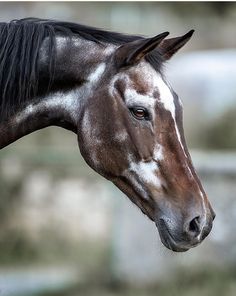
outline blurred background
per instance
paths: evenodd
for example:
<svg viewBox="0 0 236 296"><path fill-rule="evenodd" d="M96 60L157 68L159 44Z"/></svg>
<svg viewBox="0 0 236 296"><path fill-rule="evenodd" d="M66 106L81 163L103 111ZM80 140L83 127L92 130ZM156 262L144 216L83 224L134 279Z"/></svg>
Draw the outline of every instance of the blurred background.
<svg viewBox="0 0 236 296"><path fill-rule="evenodd" d="M164 31L170 31L172 36L178 36L192 29L196 30L194 36L184 49L174 57L166 66L166 76L184 104L184 123L187 142L195 165L217 215L212 233L200 246L183 254L174 254L162 247L156 227L114 186L87 167L78 150L76 135L58 128L49 128L33 134L0 151L0 294L5 296L54 295L60 296L95 295L113 296L118 295L160 295L164 296L175 295L189 296L236 295L236 110L236 3L232 2L99 2L0 2L0 22L31 16L71 21L116 31L152 36Z"/></svg>

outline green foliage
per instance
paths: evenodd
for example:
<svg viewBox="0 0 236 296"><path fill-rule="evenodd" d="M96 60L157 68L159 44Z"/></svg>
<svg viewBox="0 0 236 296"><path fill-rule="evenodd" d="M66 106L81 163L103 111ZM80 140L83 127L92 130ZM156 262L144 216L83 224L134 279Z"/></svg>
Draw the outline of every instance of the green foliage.
<svg viewBox="0 0 236 296"><path fill-rule="evenodd" d="M225 113L216 121L215 121L209 125L204 132L203 144L203 148L204 147L208 149L220 150L227 149L236 149L236 109L231 109Z"/></svg>
<svg viewBox="0 0 236 296"><path fill-rule="evenodd" d="M32 260L35 260L39 255L39 251L37 247L32 241L28 239L24 232L15 229L13 230L9 230L6 232L1 232L0 243L0 266L9 265L19 265L32 262Z"/></svg>
<svg viewBox="0 0 236 296"><path fill-rule="evenodd" d="M184 17L192 17L197 14L212 16L211 15L225 16L230 13L230 12L234 7L235 9L235 3L231 2L201 2L203 3L197 2L179 2L175 3L171 2L164 3L165 6L169 6L169 10L170 9L176 14L178 14Z"/></svg>
<svg viewBox="0 0 236 296"><path fill-rule="evenodd" d="M3 225L5 220L9 217L14 209L20 202L18 193L20 192L21 184L22 186L21 181L14 182L13 184L5 180L0 177L1 199L0 197L0 223L1 227Z"/></svg>
<svg viewBox="0 0 236 296"><path fill-rule="evenodd" d="M91 284L89 277L86 284L81 284L76 287L72 287L68 290L54 293L49 293L37 295L38 296L76 296L80 295L87 296L95 296L99 295L106 296L169 296L222 296L222 295L229 296L234 296L236 293L236 273L234 269L223 270L217 268L213 270L209 269L202 269L198 271L184 270L179 270L177 277L171 278L166 278L165 281L159 282L152 286L134 286L136 285L128 286L121 283L114 285L114 283L103 283Z"/></svg>

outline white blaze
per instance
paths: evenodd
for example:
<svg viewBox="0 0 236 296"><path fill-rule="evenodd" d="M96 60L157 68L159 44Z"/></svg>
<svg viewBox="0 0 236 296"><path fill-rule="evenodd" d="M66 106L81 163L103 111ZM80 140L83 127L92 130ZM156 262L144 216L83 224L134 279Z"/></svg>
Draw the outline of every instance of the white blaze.
<svg viewBox="0 0 236 296"><path fill-rule="evenodd" d="M160 75L161 74L157 74L155 78L159 91L160 95L160 100L166 110L170 111L171 114L174 121L175 127L176 132L178 140L182 148L184 154L187 159L187 157L181 139L180 134L176 121L175 107L174 98L169 88Z"/></svg>

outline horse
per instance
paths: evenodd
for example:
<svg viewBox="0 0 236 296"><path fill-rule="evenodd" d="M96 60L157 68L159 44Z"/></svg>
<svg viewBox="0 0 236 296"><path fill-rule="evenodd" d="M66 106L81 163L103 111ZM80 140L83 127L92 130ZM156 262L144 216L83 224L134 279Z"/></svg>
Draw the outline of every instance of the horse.
<svg viewBox="0 0 236 296"><path fill-rule="evenodd" d="M200 244L211 231L215 214L193 166L186 144L183 127L182 103L164 76L164 65L173 55L189 41L194 31L192 30L182 36L167 38L169 32L164 32L152 37L122 34L70 22L29 18L0 23L0 150L20 138L37 130L51 126L58 126L73 132L77 135L80 152L89 166L98 173L116 185L156 225L162 243L172 251L183 252Z"/></svg>

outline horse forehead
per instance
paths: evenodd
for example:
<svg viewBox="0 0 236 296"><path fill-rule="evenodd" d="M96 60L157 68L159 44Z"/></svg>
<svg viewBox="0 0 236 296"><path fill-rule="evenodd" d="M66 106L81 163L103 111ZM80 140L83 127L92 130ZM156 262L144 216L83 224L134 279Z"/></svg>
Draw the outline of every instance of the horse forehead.
<svg viewBox="0 0 236 296"><path fill-rule="evenodd" d="M173 94L172 89L168 83L163 79L162 75L153 68L149 63L145 61L146 62L142 62L136 66L131 68L124 72L118 73L114 78L114 82L118 81L122 83L122 87L124 91L128 89L133 90L139 94L143 95L143 97L152 98L159 101L163 106L164 108L169 110L173 115L173 110L175 102L175 98Z"/></svg>
<svg viewBox="0 0 236 296"><path fill-rule="evenodd" d="M114 77L113 82L119 81L122 82L123 88L134 89L138 93L144 95L152 96L152 97L161 99L168 94L168 97L174 99L171 90L170 86L164 81L162 75L158 72L157 72L148 62L144 61L133 67L125 71L119 73Z"/></svg>
<svg viewBox="0 0 236 296"><path fill-rule="evenodd" d="M157 85L156 80L157 78L160 74L155 71L148 62L141 62L136 66L131 68L127 71L127 75L129 79L129 85L134 88L138 90L138 92L145 94L146 93L150 93L150 91L153 91L158 88L158 83Z"/></svg>
<svg viewBox="0 0 236 296"><path fill-rule="evenodd" d="M129 78L129 87L134 88L140 93L142 94L146 94L151 92L152 90L153 92L156 87L157 89L157 85L154 84L154 78L153 73L151 73L144 67L145 68L140 68L134 69L127 73Z"/></svg>

